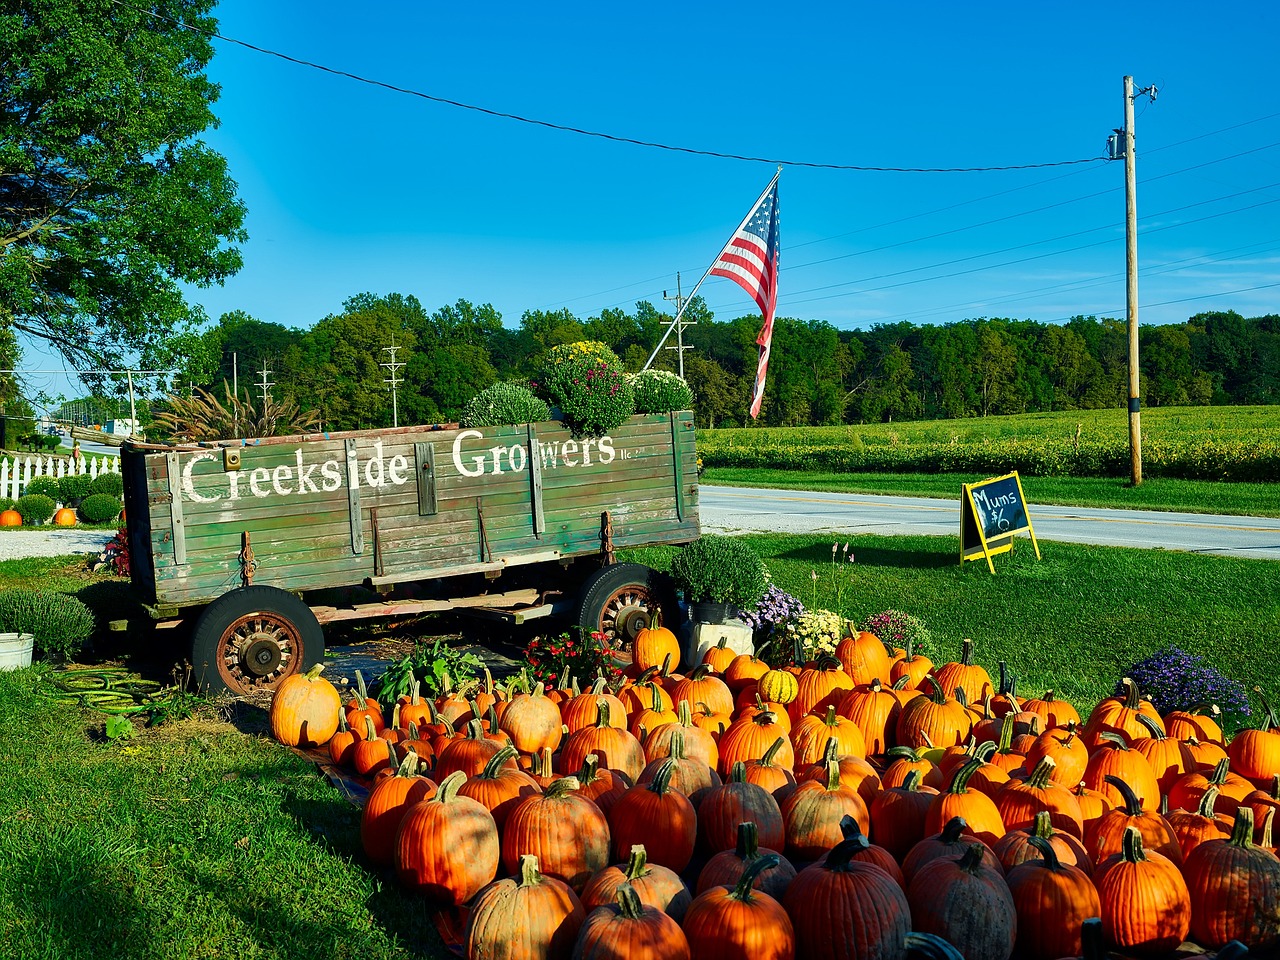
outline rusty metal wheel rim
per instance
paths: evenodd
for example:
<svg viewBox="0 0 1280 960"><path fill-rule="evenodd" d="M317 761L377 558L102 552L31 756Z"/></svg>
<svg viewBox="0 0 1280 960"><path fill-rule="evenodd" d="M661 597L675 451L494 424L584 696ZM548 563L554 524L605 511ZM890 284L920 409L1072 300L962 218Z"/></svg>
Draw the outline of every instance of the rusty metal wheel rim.
<svg viewBox="0 0 1280 960"><path fill-rule="evenodd" d="M286 677L297 672L300 652L303 646L301 634L288 619L269 611L257 611L238 618L225 629L219 641L217 662L220 674L228 687L245 691L274 688Z"/></svg>
<svg viewBox="0 0 1280 960"><path fill-rule="evenodd" d="M616 652L629 652L633 641L640 630L648 627L651 620L650 609L653 605L653 597L645 588L634 585L627 585L613 592L605 600L600 618L600 628L605 638L605 645Z"/></svg>

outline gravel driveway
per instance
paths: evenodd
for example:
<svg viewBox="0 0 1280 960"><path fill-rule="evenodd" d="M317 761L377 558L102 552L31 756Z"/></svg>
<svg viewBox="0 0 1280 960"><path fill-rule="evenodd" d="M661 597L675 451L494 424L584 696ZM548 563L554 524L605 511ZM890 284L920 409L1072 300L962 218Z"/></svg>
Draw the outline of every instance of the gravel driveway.
<svg viewBox="0 0 1280 960"><path fill-rule="evenodd" d="M114 535L114 531L71 528L50 528L42 529L0 531L0 561L28 557L94 554L100 553L106 544Z"/></svg>

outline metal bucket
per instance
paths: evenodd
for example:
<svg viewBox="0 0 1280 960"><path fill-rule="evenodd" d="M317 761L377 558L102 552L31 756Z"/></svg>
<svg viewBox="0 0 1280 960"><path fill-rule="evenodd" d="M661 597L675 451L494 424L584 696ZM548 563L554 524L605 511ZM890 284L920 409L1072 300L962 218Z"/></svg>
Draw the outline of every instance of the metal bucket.
<svg viewBox="0 0 1280 960"><path fill-rule="evenodd" d="M33 633L0 633L0 671L10 671L31 666L34 641Z"/></svg>

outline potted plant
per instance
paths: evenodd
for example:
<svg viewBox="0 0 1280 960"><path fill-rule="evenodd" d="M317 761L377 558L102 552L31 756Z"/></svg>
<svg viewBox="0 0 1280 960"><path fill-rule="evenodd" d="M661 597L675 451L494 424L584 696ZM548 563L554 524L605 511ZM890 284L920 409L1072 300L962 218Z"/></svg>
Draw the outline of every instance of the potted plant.
<svg viewBox="0 0 1280 960"><path fill-rule="evenodd" d="M726 536L708 534L683 548L672 561L671 574L690 607L691 618L698 623L723 623L735 615L739 608L751 608L760 601L768 585L765 565L754 551L742 541Z"/></svg>

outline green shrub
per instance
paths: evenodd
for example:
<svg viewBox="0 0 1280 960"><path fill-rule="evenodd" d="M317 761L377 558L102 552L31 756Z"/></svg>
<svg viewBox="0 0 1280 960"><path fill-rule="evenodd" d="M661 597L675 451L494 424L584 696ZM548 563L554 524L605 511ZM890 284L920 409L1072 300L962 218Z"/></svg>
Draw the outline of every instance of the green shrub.
<svg viewBox="0 0 1280 960"><path fill-rule="evenodd" d="M47 522L56 510L56 502L51 498L42 494L28 494L19 498L14 508L22 515L24 525L41 524Z"/></svg>
<svg viewBox="0 0 1280 960"><path fill-rule="evenodd" d="M123 507L121 501L116 497L101 493L94 493L84 499L79 506L79 511L82 517L89 523L104 523L114 520L120 513Z"/></svg>
<svg viewBox="0 0 1280 960"><path fill-rule="evenodd" d="M92 479L86 474L69 474L59 479L59 491L61 500L65 503L78 502L90 494L91 490Z"/></svg>
<svg viewBox="0 0 1280 960"><path fill-rule="evenodd" d="M14 508L15 502L12 498L6 497L0 497L0 512Z"/></svg>
<svg viewBox="0 0 1280 960"><path fill-rule="evenodd" d="M549 419L550 413L547 403L536 396L525 383L514 381L505 381L494 384L477 394L466 406L460 418L460 426L470 428L542 422Z"/></svg>
<svg viewBox="0 0 1280 960"><path fill-rule="evenodd" d="M635 395L636 412L640 414L652 414L691 409L693 404L693 393L686 381L673 372L661 370L645 370L632 376L631 382Z"/></svg>
<svg viewBox="0 0 1280 960"><path fill-rule="evenodd" d="M55 592L20 588L14 588L0 592L0 631L30 633L35 636L35 653L40 659L69 660L77 656L95 629L95 620L88 607L76 598Z"/></svg>
<svg viewBox="0 0 1280 960"><path fill-rule="evenodd" d="M111 472L104 472L91 481L90 494L106 494L118 498L123 497L123 481L119 474Z"/></svg>
<svg viewBox="0 0 1280 960"><path fill-rule="evenodd" d="M767 572L763 562L750 546L738 539L719 535L707 534L682 549L672 561L671 573L678 585L683 588L686 600L691 603L707 602L732 604L742 608L753 608L764 595L767 585Z"/></svg>
<svg viewBox="0 0 1280 960"><path fill-rule="evenodd" d="M44 435L41 439L43 445L46 450L51 452L59 448L61 441L61 437L54 435Z"/></svg>
<svg viewBox="0 0 1280 960"><path fill-rule="evenodd" d="M604 344L596 341L580 341L554 347L547 353L541 372L533 383L534 389L552 405L559 408L566 424L575 436L605 434L622 424L635 412L634 392L615 353Z"/></svg>
<svg viewBox="0 0 1280 960"><path fill-rule="evenodd" d="M56 501L61 498L59 481L53 477L42 476L34 478L28 482L24 490L24 494L37 494L46 496Z"/></svg>

